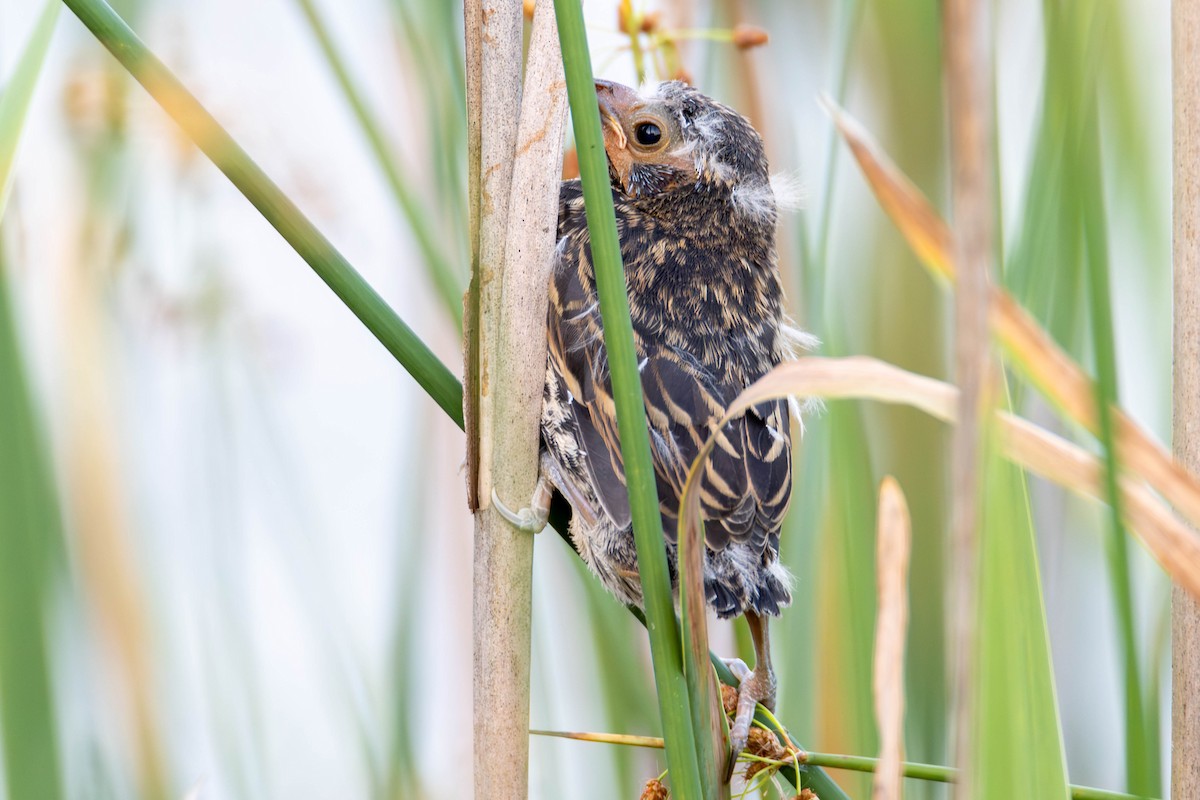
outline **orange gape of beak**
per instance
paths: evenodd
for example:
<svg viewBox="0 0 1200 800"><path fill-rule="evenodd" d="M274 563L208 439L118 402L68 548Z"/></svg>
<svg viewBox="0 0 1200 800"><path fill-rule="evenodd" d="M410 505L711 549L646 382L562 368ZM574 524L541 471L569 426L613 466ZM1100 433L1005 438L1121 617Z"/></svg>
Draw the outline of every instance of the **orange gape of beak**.
<svg viewBox="0 0 1200 800"><path fill-rule="evenodd" d="M617 174L622 191L626 190L633 162L632 155L627 147L628 141L622 121L640 100L636 92L627 86L609 81L596 79L595 84L602 125L605 148L610 162Z"/></svg>

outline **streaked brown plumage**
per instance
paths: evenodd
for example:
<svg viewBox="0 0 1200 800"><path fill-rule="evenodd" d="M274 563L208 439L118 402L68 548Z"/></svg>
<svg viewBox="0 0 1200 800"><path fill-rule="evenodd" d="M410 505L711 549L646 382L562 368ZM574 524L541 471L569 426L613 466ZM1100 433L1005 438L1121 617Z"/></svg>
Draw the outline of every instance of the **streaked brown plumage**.
<svg viewBox="0 0 1200 800"><path fill-rule="evenodd" d="M688 468L729 402L789 352L775 248L776 207L761 138L745 118L684 84L669 81L645 97L624 86L597 81L637 353L647 409L663 525L673 580L679 497ZM571 536L581 555L607 588L625 602L641 605L635 550L580 184L569 180L561 188L556 269L551 283L548 322L549 356L542 417L543 471L574 508ZM735 755L742 747L754 701L774 702L774 679L770 669L765 615L777 615L790 600L788 575L779 562L779 530L791 493L789 406L783 401L764 403L726 426L705 470L702 491L706 546L704 582L707 601L722 618L745 613L755 635L757 664L743 679L744 710L733 730Z"/></svg>

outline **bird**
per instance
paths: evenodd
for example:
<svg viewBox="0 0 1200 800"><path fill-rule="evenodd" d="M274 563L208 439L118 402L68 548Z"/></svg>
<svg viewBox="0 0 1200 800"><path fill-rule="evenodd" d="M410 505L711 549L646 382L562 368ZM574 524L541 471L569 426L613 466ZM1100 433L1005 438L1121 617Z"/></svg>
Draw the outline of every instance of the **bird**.
<svg viewBox="0 0 1200 800"><path fill-rule="evenodd" d="M762 138L747 118L682 81L669 81L641 90L599 79L596 88L625 276L671 581L677 591L676 542L681 493L690 466L727 409L742 390L814 340L791 325L786 316L775 243L778 209ZM541 417L540 480L531 507L514 513L493 497L501 513L529 530L544 525L554 490L572 505L571 540L586 564L612 594L627 604L642 606L637 559L581 184L578 179L561 183L555 262L550 282L547 321L547 365ZM705 547L703 576L705 600L721 619L744 615L752 635L756 663L752 669L736 659L727 662L740 681L738 707L730 733L729 773L746 743L756 702L774 708L777 684L770 658L769 621L791 602L791 577L779 559L780 531L792 491L791 405L782 400L760 403L722 428L700 484Z"/></svg>

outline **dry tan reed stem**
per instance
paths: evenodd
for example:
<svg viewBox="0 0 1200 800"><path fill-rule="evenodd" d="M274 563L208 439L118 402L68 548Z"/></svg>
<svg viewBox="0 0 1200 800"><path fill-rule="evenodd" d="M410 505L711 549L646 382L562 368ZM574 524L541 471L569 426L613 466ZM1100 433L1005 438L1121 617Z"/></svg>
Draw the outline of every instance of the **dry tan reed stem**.
<svg viewBox="0 0 1200 800"><path fill-rule="evenodd" d="M471 279L464 301L463 351L464 355L463 386L463 412L466 437L466 484L468 507L473 513L479 509L478 489L479 467L478 439L479 435L478 405L479 383L479 291L480 201L482 86L482 0L464 0L464 33L468 167L468 223L471 264Z"/></svg>
<svg viewBox="0 0 1200 800"><path fill-rule="evenodd" d="M517 800L527 795L532 536L514 529L489 507L495 454L510 435L505 426L517 423L503 416L506 400L488 380L506 369L505 343L498 333L503 304L510 201L519 116L523 18L521 0L484 0L465 4L468 56L468 98L476 105L467 112L470 124L479 126L469 137L469 147L478 142L477 195L470 200L478 205L478 255L468 302L468 379L473 397L467 404L467 427L473 446L467 455L475 478L470 497L475 514L473 602L473 641L474 777L475 797ZM536 450L504 454L513 458L513 474L505 480L509 490L525 485L530 493L536 476Z"/></svg>
<svg viewBox="0 0 1200 800"><path fill-rule="evenodd" d="M908 571L911 547L911 522L904 494L896 480L888 475L880 486L877 531L877 611L873 671L873 686L875 711L880 738L880 756L874 777L872 800L900 800L902 789L904 690L904 655L908 618Z"/></svg>
<svg viewBox="0 0 1200 800"><path fill-rule="evenodd" d="M974 716L971 682L974 664L981 472L987 414L985 391L990 339L987 330L989 279L994 258L994 195L992 183L991 64L989 30L990 4L985 0L946 0L943 9L944 62L950 139L955 262L960 269L955 295L955 381L960 390L957 427L953 439L953 482L951 548L952 709L957 760L965 778L956 786L955 797L971 797L968 757Z"/></svg>
<svg viewBox="0 0 1200 800"><path fill-rule="evenodd" d="M1173 0L1172 9L1174 116L1174 326L1173 437L1176 462L1195 473L1200 470L1200 41L1200 2L1196 0ZM1200 797L1200 602L1177 585L1172 593L1172 798Z"/></svg>

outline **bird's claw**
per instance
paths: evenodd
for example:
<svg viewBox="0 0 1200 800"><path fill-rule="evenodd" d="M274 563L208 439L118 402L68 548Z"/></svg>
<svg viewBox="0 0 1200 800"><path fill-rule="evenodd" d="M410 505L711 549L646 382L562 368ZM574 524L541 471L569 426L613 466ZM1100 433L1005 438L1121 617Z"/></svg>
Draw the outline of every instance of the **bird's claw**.
<svg viewBox="0 0 1200 800"><path fill-rule="evenodd" d="M730 671L739 682L743 681L752 671L745 662L740 658L723 659L722 660Z"/></svg>
<svg viewBox="0 0 1200 800"><path fill-rule="evenodd" d="M494 487L491 494L492 504L500 516L518 529L530 533L539 533L546 527L548 519L551 491L543 478L539 478L530 507L525 507L515 512L502 502Z"/></svg>
<svg viewBox="0 0 1200 800"><path fill-rule="evenodd" d="M772 711L775 704L776 686L774 676L769 670L748 670L745 664L738 659L732 659L726 662L739 680L737 711L730 732L730 753L726 768L726 781L731 779L739 756L746 747L749 739L749 734L756 707L760 703ZM729 662L736 662L740 668Z"/></svg>

